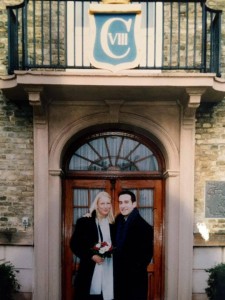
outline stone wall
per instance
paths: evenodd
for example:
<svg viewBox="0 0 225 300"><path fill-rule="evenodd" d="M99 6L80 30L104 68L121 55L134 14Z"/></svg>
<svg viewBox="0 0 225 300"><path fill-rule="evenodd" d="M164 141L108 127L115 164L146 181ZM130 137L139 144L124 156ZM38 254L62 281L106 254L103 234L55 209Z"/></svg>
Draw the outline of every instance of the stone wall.
<svg viewBox="0 0 225 300"><path fill-rule="evenodd" d="M223 0L207 0L206 2L208 7L209 7L213 9L222 10L222 18L221 23L222 21L221 30L221 72L222 77L225 77L225 1Z"/></svg>
<svg viewBox="0 0 225 300"><path fill-rule="evenodd" d="M9 102L0 93L0 103L1 125L0 129L1 147L1 193L0 202L1 208L0 229L8 227L12 229L24 230L21 221L23 216L27 215L32 225L33 213L32 214L33 193L33 164L32 131L32 112L30 107L19 107ZM201 104L196 116L197 117L196 128L196 140L195 207L195 224L198 222L206 222L209 228L212 233L224 233L223 228L225 224L225 219L205 218L205 187L206 181L221 181L225 180L225 151L224 122L225 101L215 105L209 106L205 104ZM6 5L17 4L23 2L16 0L5 0L0 2L0 75L7 74L7 22ZM222 55L221 60L223 70L225 65L225 12L222 17ZM225 10L225 4L224 0L210 0L206 3L211 8ZM197 232L196 226L193 231Z"/></svg>
<svg viewBox="0 0 225 300"><path fill-rule="evenodd" d="M6 74L7 56L7 49L8 49L7 45L8 41L7 34L7 27L6 29L7 21L7 16L4 2L2 1L0 1L0 75L2 75Z"/></svg>
<svg viewBox="0 0 225 300"><path fill-rule="evenodd" d="M30 42L27 48L28 60L31 64L48 64L51 56L52 64L57 65L59 62L64 64L65 56L64 42L65 34L65 28L64 13L65 7L63 2L53 1L50 7L48 2L43 2L43 8L40 7L40 2L35 3L35 7L31 2L29 6L30 16L27 22L35 22L35 36L33 29L28 29L27 36L29 42ZM186 65L186 50L188 53L187 61L191 62L194 56L193 41L197 29L197 37L196 44L197 48L196 57L196 65L201 65L201 59L199 55L201 50L201 22L197 22L197 28L195 31L194 22L194 4L190 2L188 11L186 11L186 3L182 3L179 7L181 16L180 23L176 22L178 15L178 10L177 5L174 5L171 13L171 5L165 4L168 8L166 12L167 17L165 22L169 21L169 24L165 24L164 32L165 36L164 41L164 61L165 65L176 65L178 57L177 52L178 30L176 23L180 25L180 42L181 44L179 58L180 65ZM21 0L3 0L0 4L0 14L1 18L0 27L0 74L7 74L7 56L8 50L7 27L7 20L6 5L18 4L24 1ZM222 14L222 35L224 38L222 39L221 64L222 73L225 74L225 29L225 16ZM207 5L211 8L225 10L225 5L223 0L208 0ZM171 34L169 30L170 26L171 26L169 17L172 12L173 16L173 27L172 46L170 43ZM44 34L39 16L40 12L43 9L44 15ZM188 38L188 42L187 44L186 27L186 14L188 14L189 21ZM197 19L201 21L201 15L198 11ZM34 21L32 16L34 9L36 15ZM60 28L59 33L57 23L60 19ZM49 31L50 23L50 19L52 31ZM59 44L55 43L59 37ZM50 50L49 46L49 42L52 42ZM19 43L19 48L21 48L21 40ZM42 34L44 37L44 44L42 44L43 40ZM35 46L32 44L35 39ZM20 60L22 60L22 55L20 55ZM36 56L34 58L34 52Z"/></svg>
<svg viewBox="0 0 225 300"><path fill-rule="evenodd" d="M21 103L19 105L6 100L0 90L0 244L6 244L33 245L33 198L34 194L33 167L33 120L32 109L29 104ZM225 253L221 240L225 233L225 218L206 218L205 213L205 190L207 181L225 181L225 100L217 104L206 104L202 103L196 114L195 177L195 216L194 233L199 233L196 225L199 221L205 223L210 232L210 237L209 244L205 243L199 236L198 241L201 248L195 247L194 252L194 268L193 272L194 276L193 292L196 298L205 297L204 292L206 276L204 269L212 265L207 265L208 261L212 264L220 262L221 258L221 252ZM0 75L7 75L7 60L8 46L6 5L18 3L23 1L11 0L2 0L0 3ZM29 248L21 254L24 259L21 264L21 255L15 263L17 268L26 269L22 274L20 280L23 286L22 292L29 293L33 292L32 279L32 270L33 260L32 253L33 249ZM222 47L221 66L223 72L222 76L225 77L225 0L210 0L206 2L211 8L224 10L222 18L222 38L221 43ZM17 251L17 257L22 248L18 248L6 246L0 248L0 258L4 258L12 261L16 257L15 250ZM24 216L29 218L29 226L25 229L22 223L22 219ZM218 248L216 250L211 247L204 247L208 245L212 246L213 241ZM29 263L26 267L27 259L27 252L29 255ZM211 238L217 234L220 238ZM224 253L223 260L225 261Z"/></svg>
<svg viewBox="0 0 225 300"><path fill-rule="evenodd" d="M14 243L32 243L33 211L33 125L32 108L26 103L15 104L6 100L0 91L0 242L5 243L9 242ZM22 218L25 216L29 218L29 226L25 229L22 223Z"/></svg>
<svg viewBox="0 0 225 300"><path fill-rule="evenodd" d="M207 225L211 233L225 233L224 227L225 223L225 211L224 214L224 219L220 218L205 218L205 201L206 193L205 195L206 181L225 181L225 130L224 132L225 124L225 100L220 103L215 105L211 104L202 104L198 110L196 115L197 119L196 126L196 150L195 189L195 216L196 222L205 222Z"/></svg>

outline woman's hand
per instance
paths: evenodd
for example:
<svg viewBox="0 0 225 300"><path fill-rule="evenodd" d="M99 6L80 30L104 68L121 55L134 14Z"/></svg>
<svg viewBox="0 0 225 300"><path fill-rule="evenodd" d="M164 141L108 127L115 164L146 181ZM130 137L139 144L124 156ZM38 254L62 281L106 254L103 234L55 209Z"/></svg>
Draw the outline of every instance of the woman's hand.
<svg viewBox="0 0 225 300"><path fill-rule="evenodd" d="M90 218L91 217L91 213L87 213L82 216L85 217Z"/></svg>
<svg viewBox="0 0 225 300"><path fill-rule="evenodd" d="M104 262L104 258L101 257L97 255L93 255L92 258L92 260L96 263L100 265L101 264Z"/></svg>

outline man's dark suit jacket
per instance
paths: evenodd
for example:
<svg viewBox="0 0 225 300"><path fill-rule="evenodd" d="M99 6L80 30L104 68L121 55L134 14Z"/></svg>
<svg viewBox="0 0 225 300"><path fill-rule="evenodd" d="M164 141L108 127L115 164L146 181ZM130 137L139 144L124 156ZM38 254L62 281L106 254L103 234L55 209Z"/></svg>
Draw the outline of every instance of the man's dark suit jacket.
<svg viewBox="0 0 225 300"><path fill-rule="evenodd" d="M115 300L146 300L147 298L148 284L147 267L152 258L153 252L153 229L140 215L136 207L131 213L124 225L124 217L120 214L116 219L116 243L115 241L116 250L114 257L115 296Z"/></svg>

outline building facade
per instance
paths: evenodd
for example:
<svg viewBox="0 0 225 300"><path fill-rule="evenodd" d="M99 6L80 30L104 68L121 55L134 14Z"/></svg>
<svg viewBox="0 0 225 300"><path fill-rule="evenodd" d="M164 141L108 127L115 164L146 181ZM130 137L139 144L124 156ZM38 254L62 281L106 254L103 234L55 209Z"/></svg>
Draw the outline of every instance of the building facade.
<svg viewBox="0 0 225 300"><path fill-rule="evenodd" d="M54 300L71 299L73 292L72 281L76 266L69 248L69 240L78 217L85 213L96 192L100 190L107 190L113 197L114 212L118 213L117 192L126 188L134 190L138 197L138 206L143 215L154 227L154 260L149 266L149 299L186 300L193 299L198 300L207 299L205 292L207 276L205 269L225 261L224 242L225 208L224 192L225 178L225 136L224 132L225 96L225 5L223 0L199 1L144 1L141 5L133 3L93 3L78 1L19 1L5 0L0 3L0 114L1 167L0 188L0 259L12 262L19 271L18 278L22 286L18 295L19 299ZM98 16L104 16L108 25L116 21L122 26L111 32L107 31L108 41L98 35L100 23ZM131 19L141 26L133 30L141 36L134 36L132 45L126 44L132 30ZM121 52L116 52L115 45L122 46ZM139 46L143 52L139 58ZM106 30L103 24L100 32Z"/></svg>

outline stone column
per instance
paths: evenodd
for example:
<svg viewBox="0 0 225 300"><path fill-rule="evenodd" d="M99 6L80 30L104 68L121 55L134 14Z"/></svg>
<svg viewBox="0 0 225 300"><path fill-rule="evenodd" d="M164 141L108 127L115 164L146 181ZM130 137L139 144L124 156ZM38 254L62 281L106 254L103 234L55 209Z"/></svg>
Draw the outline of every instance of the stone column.
<svg viewBox="0 0 225 300"><path fill-rule="evenodd" d="M62 230L61 211L61 198L62 192L61 188L62 184L61 179L62 173L62 169L55 169L53 170L49 170L49 279L49 300L53 299L56 300L61 300L61 275L62 271L61 266L61 234Z"/></svg>
<svg viewBox="0 0 225 300"><path fill-rule="evenodd" d="M164 300L178 300L178 276L179 276L178 272L179 264L178 260L179 252L179 242L178 238L179 234L179 192L180 188L179 183L179 172L174 169L172 170L168 170L164 175L166 182L166 196L165 203L166 201L165 218L165 279L165 293Z"/></svg>
<svg viewBox="0 0 225 300"><path fill-rule="evenodd" d="M34 191L34 295L33 300L48 300L48 266L49 262L48 249L49 248L48 217L49 210L48 205L48 124L46 114L46 108L44 104L42 89L41 87L28 87L26 90L28 94L30 104L33 106L34 118Z"/></svg>
<svg viewBox="0 0 225 300"><path fill-rule="evenodd" d="M192 299L192 272L193 250L193 231L194 209L194 172L195 168L194 164L195 150L195 113L198 106L200 105L201 97L205 90L200 88L187 88L186 91L188 95L188 99L183 106L183 113L181 117L180 148L180 204L179 213L180 217L179 224L179 253L178 294L178 299L183 300Z"/></svg>

